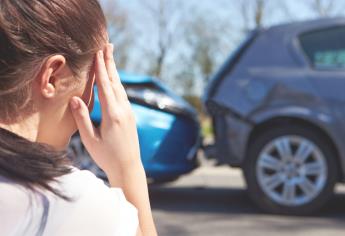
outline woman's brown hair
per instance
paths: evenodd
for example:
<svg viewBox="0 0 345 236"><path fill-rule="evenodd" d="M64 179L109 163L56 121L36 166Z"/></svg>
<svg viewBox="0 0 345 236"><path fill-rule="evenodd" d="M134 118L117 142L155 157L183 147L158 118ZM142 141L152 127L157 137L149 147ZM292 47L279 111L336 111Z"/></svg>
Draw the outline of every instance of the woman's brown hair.
<svg viewBox="0 0 345 236"><path fill-rule="evenodd" d="M7 124L15 123L24 116L30 115L35 109L32 98L32 82L36 77L46 59L53 55L59 54L64 56L70 69L76 74L92 58L94 54L105 42L105 33L106 25L105 18L98 0L0 0L0 122ZM58 152L46 144L32 142L4 129L0 129L0 175L18 182L31 189L42 188L64 197L59 191L51 187L49 183L58 177L71 172L70 165L66 152Z"/></svg>

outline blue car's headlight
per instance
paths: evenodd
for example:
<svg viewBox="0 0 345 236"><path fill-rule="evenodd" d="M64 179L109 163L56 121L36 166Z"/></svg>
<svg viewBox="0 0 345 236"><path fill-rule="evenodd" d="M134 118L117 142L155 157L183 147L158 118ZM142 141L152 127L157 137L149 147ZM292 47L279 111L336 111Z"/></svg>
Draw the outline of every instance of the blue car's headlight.
<svg viewBox="0 0 345 236"><path fill-rule="evenodd" d="M151 88L150 88L149 88L127 87L126 91L129 98L129 99L138 100L146 103L150 105L155 106L160 109L172 108L173 107L177 108L181 107L181 104L180 104L172 98L166 94L158 90L155 90Z"/></svg>
<svg viewBox="0 0 345 236"><path fill-rule="evenodd" d="M142 85L125 85L126 90L128 97L131 102L137 103L151 107L157 109L180 114L187 114L191 116L195 116L196 115L195 111L185 100L169 91L168 91L152 84L146 84Z"/></svg>

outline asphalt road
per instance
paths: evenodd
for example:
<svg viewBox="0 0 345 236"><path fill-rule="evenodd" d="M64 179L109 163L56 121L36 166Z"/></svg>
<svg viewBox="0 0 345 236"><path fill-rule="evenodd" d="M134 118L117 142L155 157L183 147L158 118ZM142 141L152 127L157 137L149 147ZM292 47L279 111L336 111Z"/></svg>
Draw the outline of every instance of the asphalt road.
<svg viewBox="0 0 345 236"><path fill-rule="evenodd" d="M332 236L345 235L345 186L338 186L335 195L322 211L312 216L304 217L293 217L272 215L263 213L253 205L246 194L245 187L240 171L224 167L214 167L209 165L205 165L190 175L182 178L175 182L166 186L154 186L150 187L150 195L155 219L159 234L163 236L187 235L210 236L239 235L243 236L250 235L261 236L282 235L297 236L301 235Z"/></svg>

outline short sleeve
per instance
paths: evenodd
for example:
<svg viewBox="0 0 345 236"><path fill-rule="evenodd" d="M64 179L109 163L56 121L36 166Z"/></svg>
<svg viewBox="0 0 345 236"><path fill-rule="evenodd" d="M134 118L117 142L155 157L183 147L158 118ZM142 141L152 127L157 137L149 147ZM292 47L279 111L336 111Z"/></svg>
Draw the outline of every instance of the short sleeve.
<svg viewBox="0 0 345 236"><path fill-rule="evenodd" d="M29 191L23 187L12 182L0 181L0 234L5 236L34 235L39 231L44 236L77 235L90 236L98 235L105 236L136 236L139 224L138 213L137 209L126 199L122 189L108 187L102 180L97 178L94 174L88 171L81 171L76 169L70 174L60 177L53 187L59 187L59 190L71 199L70 202L62 199L49 192L33 192Z"/></svg>
<svg viewBox="0 0 345 236"><path fill-rule="evenodd" d="M1 235L9 235L13 236L22 235L35 235L39 230L39 223L43 213L44 213L43 208L40 203L39 198L35 197L32 193L16 183L5 181L2 179L0 182L0 223ZM33 212L32 207L36 208Z"/></svg>
<svg viewBox="0 0 345 236"><path fill-rule="evenodd" d="M82 193L81 198L75 203L81 209L76 211L77 213L85 212L85 216L88 212L92 212L90 220L84 219L84 222L93 222L93 229L97 229L101 235L118 236L136 236L139 224L138 211L126 198L122 189L120 188L112 188L107 186L104 181L96 177L92 172L84 170L75 172L72 186L85 186L86 191L77 191ZM103 219L100 222L99 219Z"/></svg>
<svg viewBox="0 0 345 236"><path fill-rule="evenodd" d="M115 235L134 236L138 233L137 232L139 226L138 213L137 209L129 202L126 199L122 190L123 189L117 188L110 188L111 195L113 195L118 201L119 202L118 207L118 211L120 215L121 215L120 220L117 224L118 226L116 230L117 231Z"/></svg>

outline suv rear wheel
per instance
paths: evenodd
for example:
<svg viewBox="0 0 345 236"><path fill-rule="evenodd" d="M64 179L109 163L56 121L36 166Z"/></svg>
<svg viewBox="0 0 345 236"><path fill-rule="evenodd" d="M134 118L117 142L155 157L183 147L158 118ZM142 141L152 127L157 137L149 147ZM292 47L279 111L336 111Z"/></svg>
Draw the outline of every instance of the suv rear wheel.
<svg viewBox="0 0 345 236"><path fill-rule="evenodd" d="M289 126L276 127L271 130L262 133L256 137L249 147L248 154L244 168L244 173L250 195L253 200L260 208L273 213L301 215L310 213L320 208L329 198L333 192L334 186L337 180L338 171L335 152L319 133L301 126L295 125L287 125Z"/></svg>

